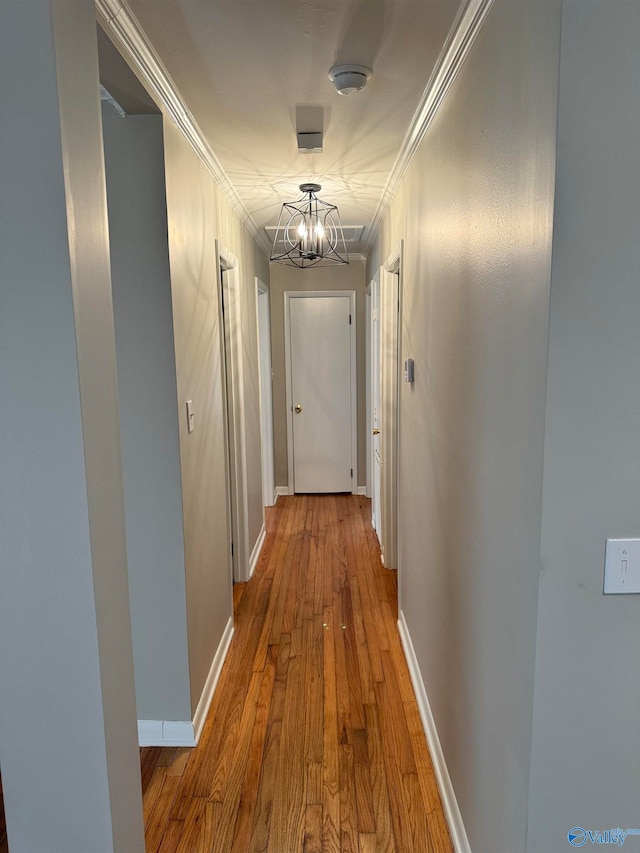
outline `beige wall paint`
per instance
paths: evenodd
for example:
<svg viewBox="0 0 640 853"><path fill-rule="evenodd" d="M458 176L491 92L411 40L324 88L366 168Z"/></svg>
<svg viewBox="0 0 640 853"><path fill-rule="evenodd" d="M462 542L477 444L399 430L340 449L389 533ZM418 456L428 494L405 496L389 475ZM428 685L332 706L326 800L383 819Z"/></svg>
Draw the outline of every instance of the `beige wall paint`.
<svg viewBox="0 0 640 853"><path fill-rule="evenodd" d="M257 336L255 315L254 278L257 273L268 283L267 262L256 262L259 256L253 240L233 212L206 168L173 123L165 118L165 152L170 259L172 287L182 479L188 630L192 712L196 707L227 621L231 616L231 573L229 555L222 365L220 343L220 321L215 246L216 237L238 259L243 295L243 330L247 450L250 548L254 545L262 525ZM185 401L193 400L197 426L192 434L187 433Z"/></svg>
<svg viewBox="0 0 640 853"><path fill-rule="evenodd" d="M482 853L524 850L526 838L541 509L547 341L560 13L560 2L532 3L496 2L451 90L422 143L393 202L370 260L368 278L400 240L404 238L404 282L401 357L415 358L415 385L400 388L399 580L401 601L472 850Z"/></svg>
<svg viewBox="0 0 640 853"><path fill-rule="evenodd" d="M531 789L528 850L535 853L568 848L567 831L577 824L587 829L634 828L640 826L640 595L603 595L604 550L606 537L640 537L640 167L638 158L640 147L640 8L637 2L565 0L563 10L548 386ZM638 849L638 839L628 837L623 849Z"/></svg>
<svg viewBox="0 0 640 853"><path fill-rule="evenodd" d="M357 384L358 452L358 485L364 486L366 481L366 414L365 410L366 392L365 316L366 312L365 297L366 293L365 264L361 261L352 261L347 265L306 270L278 264L271 264L270 292L272 362L274 375L273 386L275 479L277 486L287 487L288 480L287 430L284 319L284 291L356 290L356 338Z"/></svg>
<svg viewBox="0 0 640 853"><path fill-rule="evenodd" d="M405 191L406 181L402 181L399 186L390 204L388 211L372 248L367 257L366 266L366 280L368 284L374 275L388 259L390 254L396 251L405 235Z"/></svg>

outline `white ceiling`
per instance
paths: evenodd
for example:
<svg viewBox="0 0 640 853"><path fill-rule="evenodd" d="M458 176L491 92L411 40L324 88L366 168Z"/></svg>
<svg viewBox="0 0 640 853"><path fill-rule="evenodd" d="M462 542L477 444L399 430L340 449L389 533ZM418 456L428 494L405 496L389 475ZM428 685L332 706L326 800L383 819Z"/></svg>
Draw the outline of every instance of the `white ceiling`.
<svg viewBox="0 0 640 853"><path fill-rule="evenodd" d="M366 225L362 242L349 245L350 252L360 252L392 168L440 52L461 4L458 0L228 0L129 0L128 6L135 15L246 208L260 229L275 225L282 202L299 196L298 184L309 180L322 184L321 197L339 206L343 225ZM325 145L321 154L298 154L295 131L296 107L322 107ZM374 73L365 91L346 97L337 95L326 74L335 63L358 63L370 66Z"/></svg>

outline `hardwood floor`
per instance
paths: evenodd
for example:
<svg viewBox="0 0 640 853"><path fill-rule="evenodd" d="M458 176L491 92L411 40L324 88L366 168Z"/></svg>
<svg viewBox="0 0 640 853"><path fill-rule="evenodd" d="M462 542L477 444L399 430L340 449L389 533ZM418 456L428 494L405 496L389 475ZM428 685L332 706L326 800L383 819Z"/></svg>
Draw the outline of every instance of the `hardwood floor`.
<svg viewBox="0 0 640 853"><path fill-rule="evenodd" d="M397 595L395 575L381 566L377 541L369 523L369 500L342 495L281 497L267 516L267 539L253 580L234 588L236 630L199 745L195 750L151 748L141 750L147 853L196 853L200 851L294 853L392 853L439 853L452 850L415 699L397 632Z"/></svg>
<svg viewBox="0 0 640 853"><path fill-rule="evenodd" d="M8 853L8 846L6 830L2 784L2 780L0 775L0 853Z"/></svg>

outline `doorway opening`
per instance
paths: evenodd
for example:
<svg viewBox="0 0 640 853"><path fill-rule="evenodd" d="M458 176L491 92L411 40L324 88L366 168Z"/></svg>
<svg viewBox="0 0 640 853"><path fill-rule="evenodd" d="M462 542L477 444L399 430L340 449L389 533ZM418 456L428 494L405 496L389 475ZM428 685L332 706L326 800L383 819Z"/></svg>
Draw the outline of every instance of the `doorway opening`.
<svg viewBox="0 0 640 853"><path fill-rule="evenodd" d="M370 366L370 418L371 434L369 447L370 453L370 458L372 514L371 520L380 544L382 544L381 472L382 466L381 433L381 374L380 349L381 345L380 326L380 275L378 271L370 283L370 350L369 354Z"/></svg>
<svg viewBox="0 0 640 853"><path fill-rule="evenodd" d="M380 499L376 507L376 527L381 547L383 564L390 569L398 569L398 451L400 423L399 418L399 397L402 297L402 252L403 246L401 242L380 269L379 284L378 329L371 328L373 345L378 347L377 379L373 379L372 399L375 392L375 383L379 380L378 409L378 426L373 428L381 431L373 437L378 439Z"/></svg>
<svg viewBox="0 0 640 853"><path fill-rule="evenodd" d="M242 337L242 311L237 259L216 240L216 248L218 259L221 327L220 331L225 385L226 423L229 495L228 499L231 554L234 582L243 582L249 580L249 539L248 524L245 417L243 364L241 347Z"/></svg>

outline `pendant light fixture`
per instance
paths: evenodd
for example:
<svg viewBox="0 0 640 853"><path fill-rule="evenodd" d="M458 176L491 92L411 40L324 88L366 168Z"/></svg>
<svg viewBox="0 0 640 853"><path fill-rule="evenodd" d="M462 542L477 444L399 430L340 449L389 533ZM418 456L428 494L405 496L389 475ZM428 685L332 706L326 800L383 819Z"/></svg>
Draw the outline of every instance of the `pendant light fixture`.
<svg viewBox="0 0 640 853"><path fill-rule="evenodd" d="M303 194L299 200L283 203L277 227L270 260L302 268L306 268L317 265L348 264L348 255L339 214L337 207L318 198L317 194L321 189L321 185L313 183L300 184L300 190Z"/></svg>

